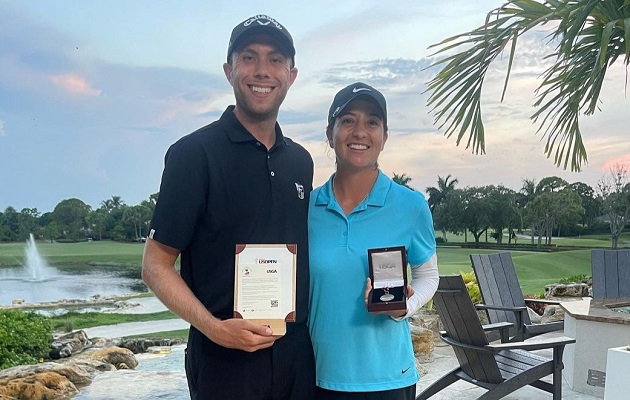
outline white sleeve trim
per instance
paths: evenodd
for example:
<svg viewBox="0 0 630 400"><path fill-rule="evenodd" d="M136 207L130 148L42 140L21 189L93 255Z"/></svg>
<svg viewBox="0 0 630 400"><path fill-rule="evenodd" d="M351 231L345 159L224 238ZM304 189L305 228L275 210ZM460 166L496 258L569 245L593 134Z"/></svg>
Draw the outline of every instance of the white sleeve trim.
<svg viewBox="0 0 630 400"><path fill-rule="evenodd" d="M438 287L439 281L439 276L437 260L437 256L435 252L426 262L418 266L411 266L412 276L411 285L414 291L413 296L407 299L407 314L394 320L402 320L411 316L417 312L422 306L432 299Z"/></svg>

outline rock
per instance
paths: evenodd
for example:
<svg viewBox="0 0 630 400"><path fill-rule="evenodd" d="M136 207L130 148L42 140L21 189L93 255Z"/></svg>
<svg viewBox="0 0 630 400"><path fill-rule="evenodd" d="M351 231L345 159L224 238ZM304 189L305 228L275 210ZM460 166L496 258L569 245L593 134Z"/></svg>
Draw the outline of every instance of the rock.
<svg viewBox="0 0 630 400"><path fill-rule="evenodd" d="M135 354L143 353L147 352L150 347L170 347L176 344L182 343L179 341L175 341L168 339L148 339L140 338L138 339L124 339L117 343L116 344L117 346L131 350Z"/></svg>
<svg viewBox="0 0 630 400"><path fill-rule="evenodd" d="M17 366L0 371L0 395L4 395L10 398L23 399L64 399L77 393L77 386L84 386L89 384L92 380L91 375L78 366L73 364L61 364L54 361L33 365Z"/></svg>
<svg viewBox="0 0 630 400"><path fill-rule="evenodd" d="M77 394L78 390L74 384L65 377L55 372L43 372L11 380L4 385L0 387L0 394L10 398L23 399L62 399Z"/></svg>
<svg viewBox="0 0 630 400"><path fill-rule="evenodd" d="M83 330L73 332L59 336L51 342L51 349L49 356L53 359L57 359L70 357L72 355L80 352L87 347L93 345Z"/></svg>
<svg viewBox="0 0 630 400"><path fill-rule="evenodd" d="M118 369L133 369L138 365L138 361L130 350L112 346L99 349L86 349L81 355L56 361L32 365L17 366L0 371L0 396L7 396L11 399L67 399L78 392L77 388L91 384L94 373L104 371L112 371Z"/></svg>
<svg viewBox="0 0 630 400"><path fill-rule="evenodd" d="M557 283L559 284L551 284L545 286L545 298L568 297L583 297L588 296L589 291L589 287L587 283L571 283L563 284Z"/></svg>
<svg viewBox="0 0 630 400"><path fill-rule="evenodd" d="M543 316L541 318L541 323L547 323L556 321L560 321L564 320L565 315L564 311L560 306L556 305L548 305L545 309Z"/></svg>
<svg viewBox="0 0 630 400"><path fill-rule="evenodd" d="M96 337L98 338L92 338L91 341L93 346L96 347L106 347L109 342L111 342L109 339L100 337ZM116 345L114 344L112 343L112 345Z"/></svg>
<svg viewBox="0 0 630 400"><path fill-rule="evenodd" d="M72 354L72 347L70 344L66 344L60 347L53 347L53 348L49 353L50 358L55 359L53 360L70 357Z"/></svg>
<svg viewBox="0 0 630 400"><path fill-rule="evenodd" d="M31 375L48 372L52 372L65 377L74 384L79 386L91 383L91 376L77 365L70 363L48 362L38 364L17 366L5 369L0 371L0 387L5 384L14 379L25 378Z"/></svg>
<svg viewBox="0 0 630 400"><path fill-rule="evenodd" d="M413 326L411 330L411 335L413 348L416 359L421 363L428 363L433 361L434 341L434 334L431 330L421 327Z"/></svg>
<svg viewBox="0 0 630 400"><path fill-rule="evenodd" d="M131 350L115 346L97 350L86 353L86 357L93 360L102 361L114 365L118 370L120 365L124 364L127 370L128 368L134 369L138 364L138 362Z"/></svg>

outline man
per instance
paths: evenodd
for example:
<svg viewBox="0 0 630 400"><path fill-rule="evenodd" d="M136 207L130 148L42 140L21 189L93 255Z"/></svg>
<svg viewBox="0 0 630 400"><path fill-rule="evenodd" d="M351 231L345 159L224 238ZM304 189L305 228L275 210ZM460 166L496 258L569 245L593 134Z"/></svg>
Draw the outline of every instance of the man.
<svg viewBox="0 0 630 400"><path fill-rule="evenodd" d="M294 65L295 48L290 34L279 22L265 15L256 15L236 26L231 34L224 72L234 91L236 105L228 107L219 120L180 139L167 151L160 190L143 259L143 280L166 306L191 324L185 364L191 399L307 400L313 398L315 385L313 353L306 325L309 281L308 266L307 215L313 175L313 160L305 149L284 136L276 120L279 108L297 75ZM287 324L286 335L274 336L270 328L242 319L233 319L235 252L235 244L266 244L271 243L297 243L297 277L296 322ZM175 261L181 255L181 277L175 269Z"/></svg>

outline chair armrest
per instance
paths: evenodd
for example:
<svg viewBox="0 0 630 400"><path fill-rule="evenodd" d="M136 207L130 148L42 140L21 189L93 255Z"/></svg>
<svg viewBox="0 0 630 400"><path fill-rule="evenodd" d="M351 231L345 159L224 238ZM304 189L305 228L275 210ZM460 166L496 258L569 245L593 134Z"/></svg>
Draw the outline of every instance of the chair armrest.
<svg viewBox="0 0 630 400"><path fill-rule="evenodd" d="M516 342L492 344L487 345L486 347L495 351L516 349L527 350L535 350L546 349L574 343L577 341L572 338L564 336L544 339L532 339L522 342Z"/></svg>
<svg viewBox="0 0 630 400"><path fill-rule="evenodd" d="M516 320L516 327L517 333L515 337L518 342L524 340L524 331L525 327L524 325L525 315L528 311L527 312L527 307L512 307L500 306L484 304L476 304L475 309L488 310L509 311L513 312ZM508 341L507 337L508 333L503 333L502 331L501 340L503 343Z"/></svg>
<svg viewBox="0 0 630 400"><path fill-rule="evenodd" d="M502 343L509 342L509 334L510 329L515 325L509 322L500 322L497 323L482 325L483 330L487 333L490 332L498 331L500 339ZM487 340L493 340L489 336Z"/></svg>
<svg viewBox="0 0 630 400"><path fill-rule="evenodd" d="M507 311L518 312L522 312L526 311L526 307L511 307L501 306L482 304L475 304L475 308L483 310L492 310Z"/></svg>
<svg viewBox="0 0 630 400"><path fill-rule="evenodd" d="M514 324L509 322L501 322L497 323L489 324L482 325L483 330L487 332L490 331L508 329L514 326Z"/></svg>
<svg viewBox="0 0 630 400"><path fill-rule="evenodd" d="M483 346L476 346L459 342L446 334L447 333L442 333L441 336L442 341L454 347L462 348L485 352L492 353L496 352L496 350L490 349Z"/></svg>

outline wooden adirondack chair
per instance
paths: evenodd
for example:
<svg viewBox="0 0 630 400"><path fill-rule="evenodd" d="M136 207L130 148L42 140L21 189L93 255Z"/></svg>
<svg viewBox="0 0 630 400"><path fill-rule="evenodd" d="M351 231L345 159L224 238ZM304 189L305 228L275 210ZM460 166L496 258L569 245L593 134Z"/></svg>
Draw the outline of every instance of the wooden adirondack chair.
<svg viewBox="0 0 630 400"><path fill-rule="evenodd" d="M630 298L630 249L620 250L608 250L598 249L591 251L591 259L593 288L593 299Z"/></svg>
<svg viewBox="0 0 630 400"><path fill-rule="evenodd" d="M564 321L559 321L541 324L533 324L526 307L526 303L534 303L552 305L559 305L557 301L538 299L524 299L510 252L489 254L471 254L470 257L482 297L483 305L477 305L477 309L486 309L490 323L511 322L514 326L510 330L509 336L515 341L521 341L541 334L564 329Z"/></svg>
<svg viewBox="0 0 630 400"><path fill-rule="evenodd" d="M553 394L553 400L561 400L562 378L562 355L566 344L575 343L574 339L564 337L542 340L533 339L528 342L489 344L485 333L461 276L440 276L439 287L434 297L434 301L445 329L441 336L444 341L452 346L459 362L459 366L432 384L417 396L415 400L426 400L460 379L488 390L479 399L499 399L522 387L530 385ZM547 358L533 353L528 350L549 349L553 348L553 358ZM552 383L540 380L553 373ZM501 324L504 328L510 324Z"/></svg>

